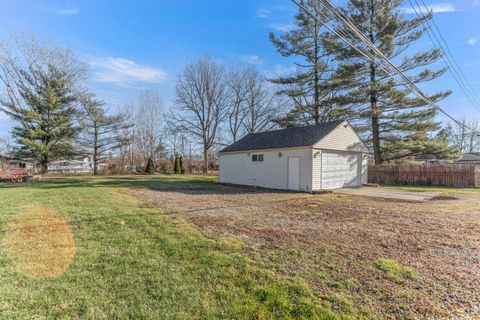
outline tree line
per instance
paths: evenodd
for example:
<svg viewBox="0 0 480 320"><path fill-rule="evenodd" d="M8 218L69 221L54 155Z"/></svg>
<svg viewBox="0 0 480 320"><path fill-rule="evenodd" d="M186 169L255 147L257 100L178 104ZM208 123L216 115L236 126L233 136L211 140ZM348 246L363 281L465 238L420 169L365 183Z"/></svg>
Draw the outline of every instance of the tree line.
<svg viewBox="0 0 480 320"><path fill-rule="evenodd" d="M208 172L216 153L224 146L236 141L246 134L269 130L273 128L317 124L340 119L349 120L371 149L376 163L402 161L426 154L446 159L458 158L459 151L478 150L478 135L459 131L454 125L444 128L436 119L438 111L414 95L402 81L390 77L383 67L380 59L367 59L358 51L373 53L353 33L335 19L326 1L320 0L304 0L299 2L308 12L300 8L294 17L295 28L282 34L269 33L270 41L282 57L296 66L296 71L289 75L268 79L254 67L231 67L205 55L188 64L178 78L172 107L166 110L158 90L147 90L140 95L137 103L124 106L121 112L110 112L104 103L87 90L88 68L71 51L23 40L17 41L16 51L3 46L0 58L0 77L5 93L0 100L0 108L16 122L11 134L15 141L15 154L39 160L44 173L52 159L69 156L79 152L91 154L94 158L94 171L98 174L98 166L114 154L120 161L119 165L130 170L145 170L167 158L174 171L182 172L179 159L190 160L200 152L203 163L202 171ZM373 43L406 74L413 83L420 85L438 78L446 72L447 68L431 69L442 56L438 48L421 51L414 45L424 36L431 13L408 18L402 8L404 1L350 0L339 10ZM427 95L437 104L451 94L448 89ZM356 45L357 50L346 44L345 40Z"/></svg>
<svg viewBox="0 0 480 320"><path fill-rule="evenodd" d="M269 33L270 40L280 55L296 66L296 71L289 75L266 80L260 76L257 81L245 81L246 76L236 74L226 85L221 85L225 77L222 67L212 60L202 59L186 68L177 85L176 109L179 113L171 115L178 128L198 138L202 145L205 159L212 148L221 141L218 137L222 121L225 117L233 142L238 138L237 128L244 128L246 132L265 131L274 126L285 127L317 124L340 119L349 120L371 149L375 163L406 161L426 154L441 159L456 159L465 148L446 132L458 129L458 127L442 128L442 124L437 120L438 110L421 99L405 86L406 82L391 77L385 70L380 59L344 25L334 18L329 1L319 0L301 0L301 7L294 17L295 28L282 34ZM361 32L417 86L439 78L447 71L447 67L431 68L442 57L441 49L412 50L417 42L422 40L427 30L427 22L432 19L432 14L418 14L412 18L407 17L403 8L405 2L401 0L388 1L378 0L350 0L340 10L343 16L352 21ZM438 103L450 95L451 90L442 90L427 95L431 101ZM261 114L262 121L250 121L248 116ZM249 101L257 101L260 109L249 107ZM261 92L270 85L274 85L274 90ZM375 58L368 60L364 55L365 51ZM244 83L250 91L238 90ZM478 134L470 133L472 140L478 139ZM277 110L288 110L283 115Z"/></svg>
<svg viewBox="0 0 480 320"><path fill-rule="evenodd" d="M283 126L318 123L336 119L349 119L371 148L376 164L413 158L423 154L435 155L439 158L452 159L458 156L458 151L441 132L441 123L436 120L438 110L414 95L410 89L404 87L405 83L389 76L383 67L380 58L367 59L363 53L376 57L373 51L343 24L337 21L333 15L328 1L301 0L299 4L309 12L300 9L295 16L295 29L280 35L270 34L270 39L281 55L293 59L297 67L297 72L291 76L272 80L283 87L282 92L292 99L294 106L287 116L280 120ZM430 69L441 57L441 52L438 48L422 51L413 51L414 44L422 38L427 30L426 22L432 19L432 14L418 15L409 20L402 9L406 1L398 0L389 1L377 0L350 0L340 10L341 14L351 21L387 58L395 62L398 67L417 86L442 76L448 68ZM431 100L437 103L452 94L448 89L427 95ZM346 43L354 44L354 48Z"/></svg>
<svg viewBox="0 0 480 320"><path fill-rule="evenodd" d="M236 140L247 133L268 130L274 126L272 119L282 113L284 106L281 98L261 73L251 67L237 68L229 67L208 57L202 57L187 66L179 78L176 88L176 98L170 111L166 112L159 91L153 89L145 90L134 104L126 104L121 111L113 112L107 108L106 103L88 90L88 66L77 58L72 51L41 43L31 38L15 38L14 46L4 47L0 56L0 80L6 92L0 100L0 109L12 118L15 124L11 132L15 144L10 151L19 157L37 160L43 173L48 173L48 164L57 159L67 159L76 155L91 155L93 159L93 172L98 175L100 166L115 156L119 170L153 172L159 160L172 158L171 165L174 172L184 173L183 156L188 155L190 162L200 146L203 157L203 172L208 173L210 161L219 148Z"/></svg>

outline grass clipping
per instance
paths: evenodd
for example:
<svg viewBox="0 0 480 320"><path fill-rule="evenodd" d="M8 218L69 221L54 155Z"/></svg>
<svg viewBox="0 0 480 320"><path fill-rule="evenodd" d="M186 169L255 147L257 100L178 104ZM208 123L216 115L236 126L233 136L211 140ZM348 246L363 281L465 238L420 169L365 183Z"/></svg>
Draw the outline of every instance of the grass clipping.
<svg viewBox="0 0 480 320"><path fill-rule="evenodd" d="M57 277L63 274L68 268L76 252L76 248L72 233L65 220L57 214L48 210L41 206L33 206L28 208L23 212L18 214L8 223L6 234L3 240L2 246L5 253L10 258L17 269L32 277Z"/></svg>

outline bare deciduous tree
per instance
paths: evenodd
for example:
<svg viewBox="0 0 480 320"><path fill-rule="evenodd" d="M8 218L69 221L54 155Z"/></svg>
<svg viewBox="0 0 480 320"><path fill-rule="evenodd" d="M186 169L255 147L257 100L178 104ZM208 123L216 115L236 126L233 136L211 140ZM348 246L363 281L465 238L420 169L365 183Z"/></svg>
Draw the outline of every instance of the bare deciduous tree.
<svg viewBox="0 0 480 320"><path fill-rule="evenodd" d="M229 104L227 116L227 123L232 142L235 142L241 134L265 131L271 129L277 124L272 121L278 119L283 113L285 99L280 95L275 92L274 87L263 75L253 67L242 69L232 69L228 76Z"/></svg>
<svg viewBox="0 0 480 320"><path fill-rule="evenodd" d="M274 91L271 84L266 80L264 76L254 69L247 70L246 79L246 115L244 119L243 124L246 132L251 133L265 131L272 129L275 125L272 121L277 118L282 114L284 107L284 101L281 96Z"/></svg>
<svg viewBox="0 0 480 320"><path fill-rule="evenodd" d="M229 73L227 82L230 96L229 99L230 100L227 117L229 130L232 138L232 142L236 142L242 128L244 120L247 115L247 109L246 105L248 84L247 78L248 74L247 70L237 69L232 69Z"/></svg>
<svg viewBox="0 0 480 320"><path fill-rule="evenodd" d="M96 99L92 95L82 94L80 98L80 103L82 107L80 121L82 128L80 143L86 153L91 154L93 158L94 171L94 175L98 175L98 168L100 163L106 159L107 154L123 145L128 138L123 135L124 131L128 129L130 125L126 120L124 114L111 115L107 115L107 111L104 108L104 102Z"/></svg>
<svg viewBox="0 0 480 320"><path fill-rule="evenodd" d="M166 146L169 152L172 156L178 155L176 154L181 155L185 157L189 160L191 160L194 149L193 145L186 133L177 125L171 121L168 121L165 130L165 134L164 132Z"/></svg>
<svg viewBox="0 0 480 320"><path fill-rule="evenodd" d="M480 152L480 134L477 133L480 132L480 122L477 120L470 120L462 119L461 122L463 126L460 126L456 124L452 124L447 127L447 132L446 134L452 144L458 148L461 152L465 153Z"/></svg>
<svg viewBox="0 0 480 320"><path fill-rule="evenodd" d="M203 148L204 167L204 172L208 174L209 157L210 151L217 141L221 124L227 113L229 103L228 89L226 83L226 71L223 65L207 57L203 57L193 64L189 64L177 82L176 91L175 109L173 114L173 118L177 123L180 129L190 134L199 140Z"/></svg>
<svg viewBox="0 0 480 320"><path fill-rule="evenodd" d="M11 140L7 138L0 137L0 156L3 155L10 155L12 151L13 146Z"/></svg>
<svg viewBox="0 0 480 320"><path fill-rule="evenodd" d="M11 144L9 140L10 139L0 137L0 177L3 177L8 175L9 171L9 159L5 158L1 156L9 156L11 152Z"/></svg>
<svg viewBox="0 0 480 320"><path fill-rule="evenodd" d="M143 155L146 162L150 157L154 162L158 153L163 148L162 143L163 102L159 92L153 89L147 89L139 96L138 106L134 120L134 131L135 143Z"/></svg>
<svg viewBox="0 0 480 320"><path fill-rule="evenodd" d="M135 130L134 121L133 106L127 104L123 106L120 113L124 116L124 121L128 126L122 130L121 135L123 138L123 143L118 147L119 155L119 160L121 161L122 169L123 170L127 169L130 172L136 171L136 164L134 160L136 152L134 141L135 143L134 134Z"/></svg>

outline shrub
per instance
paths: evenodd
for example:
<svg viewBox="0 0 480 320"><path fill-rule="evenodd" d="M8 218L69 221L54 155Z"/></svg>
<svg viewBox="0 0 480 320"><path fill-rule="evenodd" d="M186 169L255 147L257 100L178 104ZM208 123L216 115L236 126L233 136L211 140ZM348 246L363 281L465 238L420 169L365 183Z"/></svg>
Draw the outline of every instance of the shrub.
<svg viewBox="0 0 480 320"><path fill-rule="evenodd" d="M178 155L175 155L174 164L174 173L177 174L181 173L180 163L180 159Z"/></svg>
<svg viewBox="0 0 480 320"><path fill-rule="evenodd" d="M180 172L181 174L185 174L185 169L183 161L183 156L180 155L179 158L179 164Z"/></svg>
<svg viewBox="0 0 480 320"><path fill-rule="evenodd" d="M146 171L147 174L154 174L156 170L155 167L155 165L151 157L148 158L148 159Z"/></svg>

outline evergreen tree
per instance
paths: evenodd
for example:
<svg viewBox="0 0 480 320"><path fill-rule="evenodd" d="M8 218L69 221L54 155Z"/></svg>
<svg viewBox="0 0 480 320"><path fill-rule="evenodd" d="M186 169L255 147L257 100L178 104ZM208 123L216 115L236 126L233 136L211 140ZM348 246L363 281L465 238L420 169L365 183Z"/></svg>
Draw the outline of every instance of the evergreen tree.
<svg viewBox="0 0 480 320"><path fill-rule="evenodd" d="M359 131L364 133L365 139L373 148L376 164L416 156L427 153L447 158L453 156L455 150L448 147L448 142L444 139L436 139L435 134L441 127L434 119L438 111L413 94L411 90L404 87L402 81L395 80L388 76L379 66L383 64L378 57L373 63L369 61L359 53L341 41L332 37L330 42L337 44L331 46L337 53L337 60L340 64L337 76L350 85L345 94L346 101L355 108L349 117L360 120L355 122ZM407 50L413 43L421 38L426 30L424 23L433 17L429 14L407 20L402 10L402 0L350 0L343 12L363 33L372 42L417 85L435 79L445 73L446 67L439 70L431 70L427 67L441 58L441 52L437 49L418 52L412 56L407 56ZM352 42L373 55L372 50L362 43L343 24L337 27ZM449 95L451 91L442 91L429 96L431 100L438 102Z"/></svg>
<svg viewBox="0 0 480 320"><path fill-rule="evenodd" d="M180 172L181 174L185 174L185 169L183 161L183 156L180 155L179 158L179 164Z"/></svg>
<svg viewBox="0 0 480 320"><path fill-rule="evenodd" d="M308 1L301 0L301 5L310 9L311 13L317 17L318 21L300 9L295 16L295 22L296 28L278 37L271 33L270 38L277 50L282 56L294 58L297 69L296 74L270 80L274 83L281 85L282 89L280 92L291 98L294 103L294 107L287 116L278 119L277 123L284 127L324 122L337 119L346 115L338 103L336 97L336 89L338 85L333 79L334 64L332 64L333 56L330 43L322 24L327 20L312 8L311 2L316 9L326 14L328 13L320 0Z"/></svg>
<svg viewBox="0 0 480 320"><path fill-rule="evenodd" d="M156 170L155 165L152 158L150 157L149 156L147 163L146 173L151 175L155 174Z"/></svg>
<svg viewBox="0 0 480 320"><path fill-rule="evenodd" d="M179 156L176 153L174 163L174 173L177 174L181 173L180 162Z"/></svg>
<svg viewBox="0 0 480 320"><path fill-rule="evenodd" d="M73 154L72 142L76 135L76 129L73 124L73 119L76 113L75 103L77 99L72 90L69 75L52 64L47 66L46 70L33 69L22 72L22 80L18 85L18 94L24 103L18 103L16 99L1 100L2 110L14 119L17 124L12 130L12 135L19 146L14 152L20 157L34 158L41 163L41 172L45 175L48 171L48 165L51 159L68 156Z"/></svg>
<svg viewBox="0 0 480 320"><path fill-rule="evenodd" d="M22 36L12 37L9 45L0 45L0 84L3 90L3 94L0 98L0 110L10 116L15 123L12 133L18 147L14 150L18 157L26 157L34 159L41 164L41 173L48 173L48 163L53 159L67 157L73 154L72 143L78 131L74 123L76 112L76 105L78 88L86 78L87 65L79 61L71 51L49 45L40 44L35 39Z"/></svg>

